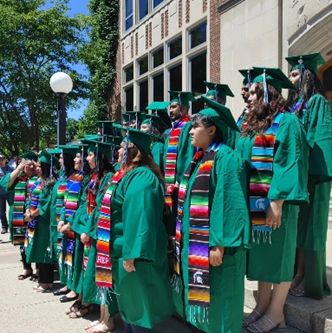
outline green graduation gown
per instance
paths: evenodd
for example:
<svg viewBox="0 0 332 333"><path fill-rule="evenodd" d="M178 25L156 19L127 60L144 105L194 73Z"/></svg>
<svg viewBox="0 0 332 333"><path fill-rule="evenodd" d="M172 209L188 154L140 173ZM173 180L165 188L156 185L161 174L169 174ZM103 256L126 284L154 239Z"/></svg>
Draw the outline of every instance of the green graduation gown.
<svg viewBox="0 0 332 333"><path fill-rule="evenodd" d="M282 211L282 216L281 227L271 232L271 242L251 242L251 249L248 255L248 260L247 275L247 279L279 284L283 282L290 282L293 276L295 257L297 231L298 205L303 205L308 202L307 183L308 161L308 148L303 127L295 115L286 112L280 121L274 145L273 174L268 195L268 199L273 200L284 200ZM249 190L252 149L256 135L239 138L236 149L240 155L244 162L244 169L245 189L249 200Z"/></svg>
<svg viewBox="0 0 332 333"><path fill-rule="evenodd" d="M303 112L301 119L304 124L307 139L310 146L308 189L310 201L309 205L302 207L299 213L298 224L299 229L297 247L305 249L305 295L316 299L320 299L331 293L330 288L327 283L326 270L326 247L328 223L332 173L332 111L329 103L322 95L314 95L307 104L307 108Z"/></svg>
<svg viewBox="0 0 332 333"><path fill-rule="evenodd" d="M111 258L114 289L117 296L119 311L124 321L130 324L151 328L159 322L173 314L173 305L169 280L166 251L167 247L167 238L162 219L164 204L164 191L163 186L153 172L146 167L138 167L123 177L112 196L111 209L112 218L111 235L111 247L110 254ZM123 267L123 259L135 259L134 264L136 268L135 272L127 273Z"/></svg>
<svg viewBox="0 0 332 333"><path fill-rule="evenodd" d="M183 208L181 252L181 278L172 276L173 297L177 312L189 322L200 330L211 333L240 332L242 324L240 319L243 315L244 297L244 281L246 262L246 252L244 248L248 246L249 242L250 223L245 198L239 178L240 170L240 163L235 151L223 144L214 158L209 187L210 231L210 238L209 243L210 247L217 246L225 246L225 253L223 257L223 263L217 267L209 266L210 292L210 306L207 311L204 307L189 304L188 299L189 281L188 268L189 234L189 219L191 191L197 177L201 160L197 165L195 170L189 179Z"/></svg>
<svg viewBox="0 0 332 333"><path fill-rule="evenodd" d="M162 142L154 141L151 144L151 153L155 163L156 163L159 168L164 175L165 170L164 161L164 145Z"/></svg>

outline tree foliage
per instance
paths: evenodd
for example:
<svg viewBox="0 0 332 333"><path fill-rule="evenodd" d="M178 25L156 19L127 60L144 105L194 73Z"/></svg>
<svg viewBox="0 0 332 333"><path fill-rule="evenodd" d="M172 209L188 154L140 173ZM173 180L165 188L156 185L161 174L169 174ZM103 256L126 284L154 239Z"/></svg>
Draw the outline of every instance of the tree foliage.
<svg viewBox="0 0 332 333"><path fill-rule="evenodd" d="M68 5L68 0L54 0L50 9L45 8L46 0L0 0L0 38L1 42L0 55L0 129L0 138L1 150L7 153L24 149L34 145L38 147L42 141L54 140L56 136L56 97L49 87L49 80L54 72L63 71L69 74L74 82L74 90L67 98L67 105L73 105L77 99L86 97L86 85L80 75L73 69L73 65L79 61L78 54L84 42L85 20L82 16L67 17Z"/></svg>

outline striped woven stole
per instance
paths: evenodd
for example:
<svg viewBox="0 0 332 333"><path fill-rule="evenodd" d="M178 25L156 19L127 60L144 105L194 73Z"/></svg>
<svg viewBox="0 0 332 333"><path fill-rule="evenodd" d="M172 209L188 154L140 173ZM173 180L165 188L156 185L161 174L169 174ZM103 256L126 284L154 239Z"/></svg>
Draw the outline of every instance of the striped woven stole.
<svg viewBox="0 0 332 333"><path fill-rule="evenodd" d="M96 203L96 195L94 190L96 185L97 172L94 172L91 178L88 189L87 196L87 220L89 219L93 211L97 204ZM92 242L91 238L90 241L84 244L83 266L84 271L86 270L88 262L88 259Z"/></svg>
<svg viewBox="0 0 332 333"><path fill-rule="evenodd" d="M39 203L39 197L42 191L42 184L40 179L36 180L36 181L31 188L30 195L30 209L31 213L32 213L37 210ZM36 225L38 219L38 215L37 217L34 217L32 221L28 222L27 227L25 241L24 246L27 247L31 242L34 236Z"/></svg>
<svg viewBox="0 0 332 333"><path fill-rule="evenodd" d="M12 216L12 241L13 245L22 245L24 244L26 228L26 224L24 220L25 206L25 202L27 194L27 177L19 177L18 182L14 190L14 198Z"/></svg>
<svg viewBox="0 0 332 333"><path fill-rule="evenodd" d="M187 115L186 115L173 123L173 127L170 132L166 155L165 178L166 188L175 184L176 169L176 165L178 152L178 145L180 133L182 129L191 118ZM173 208L173 202L172 193L166 191L165 202L166 206Z"/></svg>
<svg viewBox="0 0 332 333"><path fill-rule="evenodd" d="M65 191L66 191L67 183L67 182L62 179L60 184L57 189L56 200L56 217L57 225L60 221L61 215L64 203ZM58 251L61 251L62 249L62 241L63 237L61 233L59 232L58 231L57 246Z"/></svg>
<svg viewBox="0 0 332 333"><path fill-rule="evenodd" d="M188 200L187 196L190 196L189 221L188 267L189 285L188 299L189 305L196 305L204 307L209 307L210 303L209 261L209 233L210 229L209 198L209 193L210 179L214 158L222 144L220 143L213 143L204 154L201 150L196 153L184 176L179 188L178 208L176 226L176 256L175 271L178 276L181 271L181 252L183 208L186 199ZM202 160L190 193L187 192L188 183L200 160Z"/></svg>
<svg viewBox="0 0 332 333"><path fill-rule="evenodd" d="M97 250L96 263L96 284L98 287L113 288L112 271L112 266L110 256L110 249L111 227L111 202L113 193L123 176L123 170L121 169L114 174L103 198L99 214L98 226L97 231L97 242L96 246Z"/></svg>
<svg viewBox="0 0 332 333"><path fill-rule="evenodd" d="M259 135L256 135L252 149L250 179L250 209L252 228L252 236L253 242L258 243L262 240L264 243L269 242L271 243L271 234L273 229L266 225L265 220L267 211L270 205L270 201L268 198L268 194L273 174L274 145L280 121L284 113L279 113L275 118L272 124L272 126L265 131L263 136Z"/></svg>

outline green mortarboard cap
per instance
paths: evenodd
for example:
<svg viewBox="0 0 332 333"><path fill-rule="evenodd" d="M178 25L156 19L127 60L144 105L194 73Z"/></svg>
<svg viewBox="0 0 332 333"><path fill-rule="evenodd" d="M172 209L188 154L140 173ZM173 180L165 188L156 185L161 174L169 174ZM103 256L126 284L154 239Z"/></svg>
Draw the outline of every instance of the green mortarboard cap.
<svg viewBox="0 0 332 333"><path fill-rule="evenodd" d="M168 113L167 107L169 106L170 102L159 101L155 101L146 107L146 110L152 110L152 112L159 111Z"/></svg>
<svg viewBox="0 0 332 333"><path fill-rule="evenodd" d="M41 150L38 155L38 161L43 163L51 165L52 156L49 152L45 150Z"/></svg>
<svg viewBox="0 0 332 333"><path fill-rule="evenodd" d="M253 69L242 69L238 70L244 78L242 83L243 85L247 85L248 83L248 76L250 76L250 82L252 83L254 79L255 79L257 75L258 77L258 73Z"/></svg>
<svg viewBox="0 0 332 333"><path fill-rule="evenodd" d="M290 56L285 58L291 66L291 71L295 70L296 69L300 69L300 61L302 60L303 69L304 68L305 68L309 69L314 72L317 73L318 66L326 63L320 53L313 53L311 54L306 54L294 56Z"/></svg>
<svg viewBox="0 0 332 333"><path fill-rule="evenodd" d="M240 132L240 131L234 118L229 108L219 103L204 96L202 96L203 101L206 103L209 108L213 109L217 112L219 116L221 121L228 127L238 132ZM215 124L220 128L217 123ZM204 111L203 109L200 113Z"/></svg>
<svg viewBox="0 0 332 333"><path fill-rule="evenodd" d="M228 128L224 121L222 119L219 114L215 109L211 108L207 108L202 110L198 113L204 115L210 118L215 125L215 126L219 128L224 135L225 128L226 129Z"/></svg>
<svg viewBox="0 0 332 333"><path fill-rule="evenodd" d="M189 110L190 107L190 101L195 102L197 101L191 92L178 91L174 91L170 90L169 92L171 97L171 103L173 102L177 102L181 104L181 105L185 105Z"/></svg>
<svg viewBox="0 0 332 333"><path fill-rule="evenodd" d="M108 143L114 144L113 145L118 147L121 143L123 138L122 137L122 136L105 135L106 141Z"/></svg>
<svg viewBox="0 0 332 333"><path fill-rule="evenodd" d="M110 158L111 154L111 148L117 146L112 143L98 141L94 141L96 142L92 142L92 146L94 143L94 146L97 151L98 148L98 153L104 154L108 159Z"/></svg>
<svg viewBox="0 0 332 333"><path fill-rule="evenodd" d="M68 154L71 155L76 156L77 153L79 153L80 149L79 145L59 145L57 146L64 154Z"/></svg>
<svg viewBox="0 0 332 333"><path fill-rule="evenodd" d="M151 142L151 138L154 137L154 136L148 133L143 132L139 130L133 129L129 129L129 140L136 146L141 150L142 150L147 154L151 153L150 152Z"/></svg>
<svg viewBox="0 0 332 333"><path fill-rule="evenodd" d="M227 84L222 84L204 81L204 83L209 90L208 91L206 94L207 97L211 96L215 96L217 94L225 103L226 101L226 96L234 97L234 95L233 93Z"/></svg>
<svg viewBox="0 0 332 333"><path fill-rule="evenodd" d="M113 125L112 125L114 121L108 120L97 120L96 123L99 128L103 131L103 128L109 130L101 134L112 134L113 132Z"/></svg>
<svg viewBox="0 0 332 333"><path fill-rule="evenodd" d="M25 153L20 156L20 157L25 159L26 160L30 160L37 161L38 159L38 155L31 151L26 151Z"/></svg>
<svg viewBox="0 0 332 333"><path fill-rule="evenodd" d="M150 114L141 114L142 124L151 124L152 122L152 126L155 127L161 132L168 128L168 127L164 122L158 115Z"/></svg>
<svg viewBox="0 0 332 333"><path fill-rule="evenodd" d="M53 155L56 154L61 154L62 153L61 149L57 148L50 148L52 149L48 149L48 152Z"/></svg>
<svg viewBox="0 0 332 333"><path fill-rule="evenodd" d="M253 68L258 74L258 76L253 80L253 84L254 83L264 82L264 71L266 75L266 82L271 85L277 90L281 93L282 89L283 88L288 89L292 89L297 90L297 89L283 72L278 68L276 68L253 67Z"/></svg>

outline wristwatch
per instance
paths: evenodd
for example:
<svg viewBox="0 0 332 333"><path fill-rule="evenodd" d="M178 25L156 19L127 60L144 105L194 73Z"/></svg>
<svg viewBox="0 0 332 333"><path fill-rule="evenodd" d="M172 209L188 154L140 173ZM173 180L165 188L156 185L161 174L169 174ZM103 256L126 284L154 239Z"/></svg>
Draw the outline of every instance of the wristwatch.
<svg viewBox="0 0 332 333"><path fill-rule="evenodd" d="M34 217L33 216L30 210L29 213L29 218L33 220Z"/></svg>

